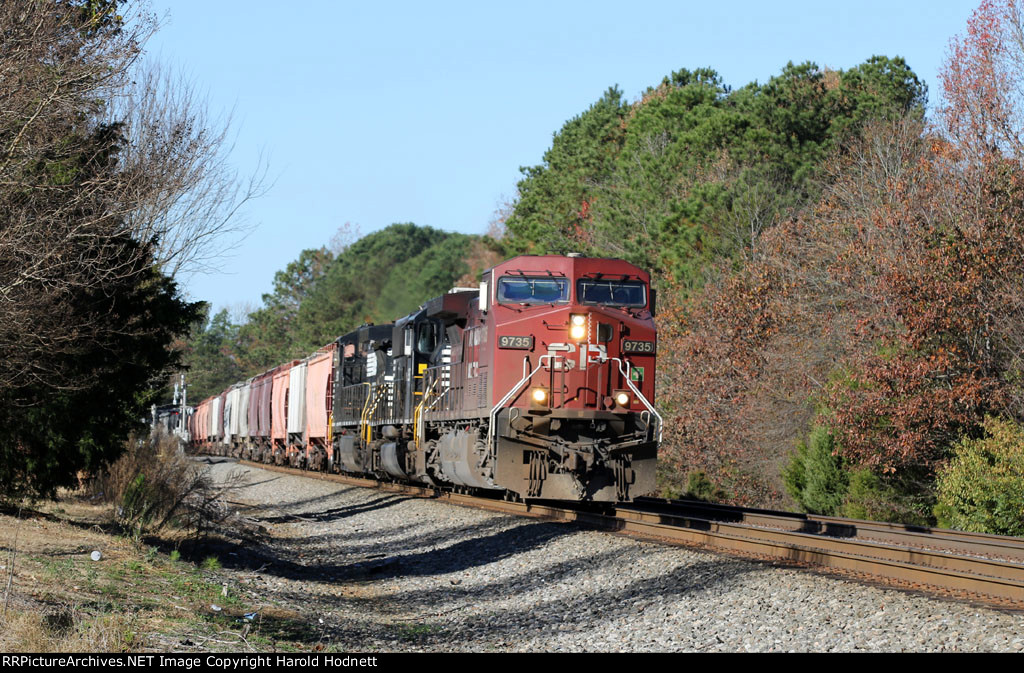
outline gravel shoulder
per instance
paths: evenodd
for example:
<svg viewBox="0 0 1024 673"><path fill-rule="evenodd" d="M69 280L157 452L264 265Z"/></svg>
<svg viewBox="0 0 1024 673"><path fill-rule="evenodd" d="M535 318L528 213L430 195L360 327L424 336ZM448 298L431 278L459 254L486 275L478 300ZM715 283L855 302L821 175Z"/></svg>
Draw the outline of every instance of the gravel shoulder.
<svg viewBox="0 0 1024 673"><path fill-rule="evenodd" d="M242 466L225 459L208 459L214 474L223 479L232 471L244 471L249 483L238 491L231 506L265 528L257 539L229 545L219 552L222 563L252 599L287 606L320 633L323 644L350 651L1024 651L1024 615L922 596L685 548L671 547L580 529L570 524L541 522Z"/></svg>

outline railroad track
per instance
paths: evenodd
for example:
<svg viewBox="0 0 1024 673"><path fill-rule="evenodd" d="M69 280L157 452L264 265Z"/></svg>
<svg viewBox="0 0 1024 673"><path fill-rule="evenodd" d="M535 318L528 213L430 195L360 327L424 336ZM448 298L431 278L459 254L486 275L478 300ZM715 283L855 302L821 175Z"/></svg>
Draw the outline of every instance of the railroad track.
<svg viewBox="0 0 1024 673"><path fill-rule="evenodd" d="M515 502L441 491L433 488L302 470L239 460L243 464L264 469L432 499L528 517L569 522L646 539L756 557L768 561L836 571L869 581L880 581L901 588L924 591L1024 611L1024 539L848 519L732 507L689 501L671 501L645 497L624 505L595 507L573 503Z"/></svg>
<svg viewBox="0 0 1024 673"><path fill-rule="evenodd" d="M974 555L1024 563L1024 538L932 528L921 526L806 514L737 507L687 500L672 501L654 498L639 498L634 502L647 511L684 512L716 520L734 520L753 525L837 538L850 538Z"/></svg>

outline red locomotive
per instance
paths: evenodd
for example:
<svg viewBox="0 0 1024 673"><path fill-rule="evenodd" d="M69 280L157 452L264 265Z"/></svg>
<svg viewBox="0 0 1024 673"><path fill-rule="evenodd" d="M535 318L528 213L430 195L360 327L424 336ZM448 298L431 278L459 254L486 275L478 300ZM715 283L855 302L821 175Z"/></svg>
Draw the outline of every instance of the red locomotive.
<svg viewBox="0 0 1024 673"><path fill-rule="evenodd" d="M653 405L656 346L653 293L647 273L625 261L571 256L519 256L484 272L479 289L455 289L388 325L364 325L305 359L276 368L200 403L189 424L196 448L268 462L469 490L493 491L520 498L621 501L654 491L656 455L662 421Z"/></svg>

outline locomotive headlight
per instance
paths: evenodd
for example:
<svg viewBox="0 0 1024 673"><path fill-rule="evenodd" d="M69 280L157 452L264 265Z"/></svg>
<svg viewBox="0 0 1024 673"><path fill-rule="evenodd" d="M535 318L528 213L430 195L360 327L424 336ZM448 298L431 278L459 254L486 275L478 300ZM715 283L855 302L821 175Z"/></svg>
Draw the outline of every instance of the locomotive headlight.
<svg viewBox="0 0 1024 673"><path fill-rule="evenodd" d="M570 318L569 337L574 340L580 341L586 338L587 334L587 329L586 325L587 319L585 315L581 314L572 314Z"/></svg>
<svg viewBox="0 0 1024 673"><path fill-rule="evenodd" d="M627 409L631 401L631 397L628 392L623 390L615 391L614 397L616 404Z"/></svg>
<svg viewBox="0 0 1024 673"><path fill-rule="evenodd" d="M538 410L542 408L546 409L549 405L549 392L547 388L541 387L535 387L530 391L531 407Z"/></svg>

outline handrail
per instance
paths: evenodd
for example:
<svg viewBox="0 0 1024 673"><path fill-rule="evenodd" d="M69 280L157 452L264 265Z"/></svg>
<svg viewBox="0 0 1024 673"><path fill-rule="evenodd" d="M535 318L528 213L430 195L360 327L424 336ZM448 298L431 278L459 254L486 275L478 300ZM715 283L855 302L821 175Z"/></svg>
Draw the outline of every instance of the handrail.
<svg viewBox="0 0 1024 673"><path fill-rule="evenodd" d="M378 385L376 393L374 397L372 405L368 410L366 421L366 442L368 445L372 438L372 429L370 422L378 407L381 400L386 396L393 382L386 381Z"/></svg>
<svg viewBox="0 0 1024 673"><path fill-rule="evenodd" d="M368 410L371 400L372 384L368 382L365 382L359 385L366 385L368 389L367 394L360 417L360 434L366 444L370 441L368 426L366 420L368 416Z"/></svg>
<svg viewBox="0 0 1024 673"><path fill-rule="evenodd" d="M425 412L429 411L435 407L444 397L449 392L453 390L449 380L449 385L442 391L440 391L435 395L433 400L428 404L427 404L423 410ZM442 366L434 366L436 367L429 368L428 371L439 372ZM431 387L439 381L442 380L437 376L431 386Z"/></svg>
<svg viewBox="0 0 1024 673"><path fill-rule="evenodd" d="M417 450L422 450L420 442L423 432L421 427L423 407L427 402L434 387L439 379L435 378L424 393L420 402L416 407L414 411L414 442Z"/></svg>
<svg viewBox="0 0 1024 673"><path fill-rule="evenodd" d="M491 410L489 416L489 421L487 445L487 451L496 454L494 445L493 447L497 413L511 397L512 398L527 381L543 366L545 359L551 360L557 357L564 358L564 356L556 356L549 354L544 354L539 357L538 364L533 370L523 376ZM524 357L524 372L527 367L528 357Z"/></svg>
<svg viewBox="0 0 1024 673"><path fill-rule="evenodd" d="M609 357L605 359L616 361L618 364L620 373L622 374L626 383L630 389L642 402L645 406L658 420L658 431L657 440L660 445L662 439L663 419L651 403L647 400L636 386L632 382L629 375L631 368L631 363L626 363L626 370L623 369L623 361L619 358L613 357Z"/></svg>

